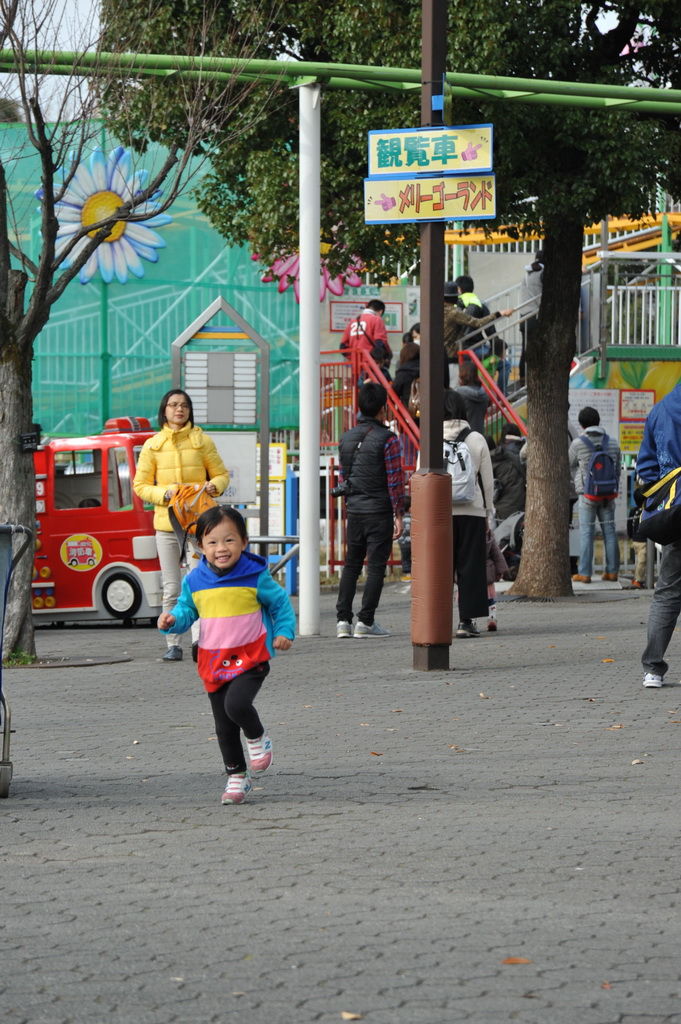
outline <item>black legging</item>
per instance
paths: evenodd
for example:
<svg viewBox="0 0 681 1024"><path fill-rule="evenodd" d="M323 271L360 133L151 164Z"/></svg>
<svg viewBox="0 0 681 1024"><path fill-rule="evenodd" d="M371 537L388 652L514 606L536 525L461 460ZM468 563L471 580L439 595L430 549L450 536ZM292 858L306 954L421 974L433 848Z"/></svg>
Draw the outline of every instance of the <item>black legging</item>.
<svg viewBox="0 0 681 1024"><path fill-rule="evenodd" d="M256 739L263 735L264 728L253 702L270 670L268 661L261 664L226 683L217 691L208 693L215 722L216 734L226 771L231 774L245 771L247 767L240 736L242 729L247 739Z"/></svg>
<svg viewBox="0 0 681 1024"><path fill-rule="evenodd" d="M453 523L453 552L455 577L458 588L458 603L460 620L470 620L487 615L488 609L486 567L486 541L487 521L485 517L465 515L454 515L452 519Z"/></svg>

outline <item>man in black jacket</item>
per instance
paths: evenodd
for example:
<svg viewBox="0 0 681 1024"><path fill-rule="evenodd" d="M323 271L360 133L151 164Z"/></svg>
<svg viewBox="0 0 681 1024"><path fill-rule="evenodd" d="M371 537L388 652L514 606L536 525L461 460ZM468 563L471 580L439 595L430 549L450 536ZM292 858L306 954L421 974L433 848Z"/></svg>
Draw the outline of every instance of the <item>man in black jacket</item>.
<svg viewBox="0 0 681 1024"><path fill-rule="evenodd" d="M346 558L340 581L337 605L337 638L390 636L374 619L382 590L386 567L394 540L401 535L404 498L404 481L399 444L396 435L385 426L387 395L384 386L369 380L359 388L358 401L360 412L357 425L341 435L339 446L341 479L349 488L345 495L347 515ZM357 582L366 556L367 560L367 577L357 623L352 631L352 608Z"/></svg>

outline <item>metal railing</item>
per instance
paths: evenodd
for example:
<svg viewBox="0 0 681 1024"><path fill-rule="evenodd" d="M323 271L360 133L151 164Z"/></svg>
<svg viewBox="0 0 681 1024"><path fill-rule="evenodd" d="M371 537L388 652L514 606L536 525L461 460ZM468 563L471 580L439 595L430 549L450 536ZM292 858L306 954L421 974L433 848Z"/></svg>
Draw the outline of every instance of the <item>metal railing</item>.
<svg viewBox="0 0 681 1024"><path fill-rule="evenodd" d="M494 433L496 428L504 420L515 425L520 429L522 436L527 436L527 427L506 396L500 389L489 372L485 367L474 349L463 349L459 354L458 361L460 366L467 360L471 361L477 370L481 385L486 392L490 402L485 419L485 426L491 428L490 432Z"/></svg>
<svg viewBox="0 0 681 1024"><path fill-rule="evenodd" d="M326 522L325 567L328 574L333 574L343 565L346 539L346 522L341 498L332 498L331 492L338 481L338 462L335 454L341 435L356 424L358 381L367 379L374 380L384 385L388 397L389 425L399 439L405 476L408 482L416 467L420 443L419 426L397 396L391 384L368 353L353 351L347 356L339 350L323 351L320 366L321 429L320 448L326 451L326 470L324 478L324 506ZM474 349L462 349L459 354L459 364L468 359L475 365L482 385L490 400L486 421L492 431L498 432L502 421L512 422L518 426L523 436L527 434L526 426L482 362ZM399 565L401 560L393 553L387 564L392 567ZM476 336L480 331L472 331L467 337Z"/></svg>

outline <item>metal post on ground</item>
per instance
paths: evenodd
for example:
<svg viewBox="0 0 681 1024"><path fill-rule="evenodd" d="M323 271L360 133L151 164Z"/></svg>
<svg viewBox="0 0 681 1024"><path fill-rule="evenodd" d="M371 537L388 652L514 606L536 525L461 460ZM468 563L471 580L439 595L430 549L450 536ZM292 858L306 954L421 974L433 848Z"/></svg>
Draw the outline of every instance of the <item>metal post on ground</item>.
<svg viewBox="0 0 681 1024"><path fill-rule="evenodd" d="M672 329L673 315L672 302L673 270L666 257L659 267L658 301L659 309L657 320L657 345L669 345L673 343L673 333ZM668 214L662 213L660 252L667 254L672 251L673 239Z"/></svg>
<svg viewBox="0 0 681 1024"><path fill-rule="evenodd" d="M608 221L606 217L601 223L600 239L601 247L600 297L599 310L599 363L597 368L598 378L605 377L607 366L607 352L608 334L607 311L608 299L609 235Z"/></svg>
<svg viewBox="0 0 681 1024"><path fill-rule="evenodd" d="M413 571L411 616L413 668L423 671L448 669L452 633L452 590L453 582L451 492L450 476L442 468L444 329L444 223L428 222L421 226L421 405L420 428L421 433L420 468L412 477L412 539ZM447 32L447 0L422 0L422 89L421 126L443 125L443 93Z"/></svg>
<svg viewBox="0 0 681 1024"><path fill-rule="evenodd" d="M320 402L319 398L320 354L319 279L320 267L320 122L321 88L316 82L299 85L299 162L300 344L299 366L300 480L299 632L301 636L319 635L320 629L320 494L319 471L320 441Z"/></svg>

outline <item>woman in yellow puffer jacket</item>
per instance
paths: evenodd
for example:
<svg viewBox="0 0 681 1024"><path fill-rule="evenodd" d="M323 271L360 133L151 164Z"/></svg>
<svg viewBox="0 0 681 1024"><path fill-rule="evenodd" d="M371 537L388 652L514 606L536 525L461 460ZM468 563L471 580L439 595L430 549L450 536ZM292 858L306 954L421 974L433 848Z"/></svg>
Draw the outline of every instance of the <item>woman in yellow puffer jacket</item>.
<svg viewBox="0 0 681 1024"><path fill-rule="evenodd" d="M168 506L174 492L183 484L206 484L206 492L213 496L221 494L229 483L229 475L212 440L198 427L193 424L193 407L191 399L185 391L174 388L165 394L160 403L158 419L160 431L145 442L139 456L133 486L135 492L143 501L155 505L154 524L163 587L162 604L164 611L168 611L175 605L181 587L180 550L168 515ZM168 648L163 660L176 661L182 660L182 651L177 634L166 634Z"/></svg>

